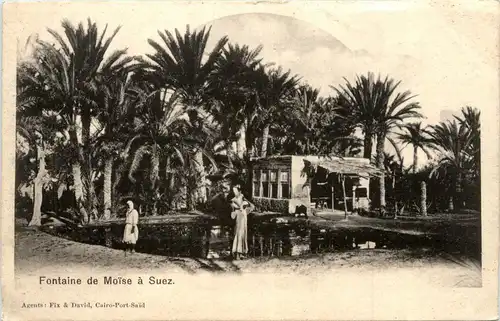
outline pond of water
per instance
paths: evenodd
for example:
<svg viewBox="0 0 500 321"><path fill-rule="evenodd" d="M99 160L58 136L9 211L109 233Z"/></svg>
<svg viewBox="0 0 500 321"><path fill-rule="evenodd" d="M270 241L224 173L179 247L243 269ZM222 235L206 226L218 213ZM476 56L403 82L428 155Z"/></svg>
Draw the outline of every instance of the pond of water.
<svg viewBox="0 0 500 321"><path fill-rule="evenodd" d="M318 253L358 249L362 250L379 248L392 249L415 248L424 248L445 249L453 246L453 250L471 251L470 246L465 248L447 242L442 236L430 235L416 235L380 230L368 227L334 227L324 228L315 226L305 219L270 219L266 220L248 220L248 244L250 257L275 256L298 256L311 253ZM224 258L229 257L233 238L233 226L211 221L205 222L192 222L147 224L139 226L140 236L135 249L140 252L170 256L210 258ZM121 238L123 231L123 224L114 224L104 227L89 227L77 230L72 230L62 227L54 229L52 233L81 242L101 245L118 249L122 248Z"/></svg>

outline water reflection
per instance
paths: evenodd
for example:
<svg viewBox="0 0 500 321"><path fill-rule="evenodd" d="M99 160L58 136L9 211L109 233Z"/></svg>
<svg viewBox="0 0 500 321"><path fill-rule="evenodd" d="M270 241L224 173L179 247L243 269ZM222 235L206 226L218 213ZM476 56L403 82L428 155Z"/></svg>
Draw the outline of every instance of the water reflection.
<svg viewBox="0 0 500 321"><path fill-rule="evenodd" d="M248 233L249 257L265 257L298 256L310 253L320 253L337 251L356 250L420 248L468 253L476 250L477 244L456 241L450 242L446 234L416 235L400 232L388 231L367 227L340 227L336 226L322 227L315 226L306 219L291 218L291 219L276 218L258 219L253 218L248 221ZM200 222L164 223L146 224L140 226L141 234L136 247L136 251L147 253L178 257L191 257L221 259L229 258L233 235L233 226L220 221L204 221ZM123 224L113 224L107 226L72 229L66 226L61 226L46 231L50 233L80 242L100 245L120 249L123 229Z"/></svg>

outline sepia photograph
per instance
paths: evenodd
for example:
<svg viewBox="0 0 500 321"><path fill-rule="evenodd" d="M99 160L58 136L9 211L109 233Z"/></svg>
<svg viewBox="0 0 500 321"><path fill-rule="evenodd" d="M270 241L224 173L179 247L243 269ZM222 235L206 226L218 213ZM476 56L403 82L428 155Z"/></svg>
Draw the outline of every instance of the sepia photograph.
<svg viewBox="0 0 500 321"><path fill-rule="evenodd" d="M318 275L343 272L373 280L411 272L413 288L419 283L452 291L483 288L486 248L497 248L498 234L485 246L485 225L498 229L498 197L487 194L499 189L484 184L498 184L498 147L497 118L498 106L498 8L492 1L472 6L419 6L412 2L311 2L307 8L304 1L281 4L212 3L159 2L150 3L13 4L4 14L15 26L9 29L10 63L11 105L4 106L4 123L10 122L11 148L3 175L11 175L9 192L12 240L13 278L21 291L71 291L74 299L53 297L48 301L22 300L13 305L32 314L38 308L64 315L60 308L108 311L130 308L147 311L148 301L93 300L72 286L89 284L115 286L115 291L124 292L140 278L144 285L160 287L173 295L181 286L176 274L232 281L238 292L238 278L266 275L313 277L316 286ZM245 314L247 318L291 318L276 306L272 313ZM492 33L481 38L470 27L479 26ZM399 309L385 311L387 318L401 317ZM382 288L372 285L370 303ZM351 318L377 318L373 311ZM498 253L488 257L496 263ZM12 117L5 121L7 107ZM481 307L468 307L470 313Z"/></svg>

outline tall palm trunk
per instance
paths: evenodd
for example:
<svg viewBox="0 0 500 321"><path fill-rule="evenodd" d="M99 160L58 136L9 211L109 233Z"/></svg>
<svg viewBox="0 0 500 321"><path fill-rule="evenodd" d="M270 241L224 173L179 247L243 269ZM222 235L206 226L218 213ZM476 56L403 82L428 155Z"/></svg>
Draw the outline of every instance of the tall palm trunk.
<svg viewBox="0 0 500 321"><path fill-rule="evenodd" d="M420 185L421 195L420 199L421 203L420 205L421 211L421 215L426 216L427 216L427 195L426 182L424 181L422 181Z"/></svg>
<svg viewBox="0 0 500 321"><path fill-rule="evenodd" d="M201 150L197 150L195 154L196 167L198 175L198 179L199 179L196 193L197 195L197 201L199 202L203 202L203 203L207 201L206 184L206 174L203 162L203 154Z"/></svg>
<svg viewBox="0 0 500 321"><path fill-rule="evenodd" d="M250 199L254 196L249 192L252 191L253 173L253 169L251 160L253 145L254 139L250 129L249 130L247 125L247 129L245 133L245 137L246 153L245 157L246 167L248 175L247 174L248 179L247 181L246 190L249 194Z"/></svg>
<svg viewBox="0 0 500 321"><path fill-rule="evenodd" d="M95 191L92 176L93 169L92 168L91 150L92 146L90 146L90 131L91 117L90 110L89 106L84 106L81 110L82 136L82 143L85 156L81 164L85 167L83 173L86 184L84 184L85 206L87 212L91 218L95 219L94 215L95 203Z"/></svg>
<svg viewBox="0 0 500 321"><path fill-rule="evenodd" d="M452 212L453 210L454 212L454 200L453 196L450 196L448 203L448 211Z"/></svg>
<svg viewBox="0 0 500 321"><path fill-rule="evenodd" d="M418 160L418 148L419 147L415 146L413 148L413 173L415 174L417 172Z"/></svg>
<svg viewBox="0 0 500 321"><path fill-rule="evenodd" d="M74 189L76 204L80 215L80 219L85 223L89 223L89 217L84 205L84 190L82 178L82 174L81 167L79 162L75 162L72 166L72 171L74 183Z"/></svg>
<svg viewBox="0 0 500 321"><path fill-rule="evenodd" d="M454 209L457 210L461 209L463 207L462 188L463 177L461 172L460 171L457 173L455 185L454 205Z"/></svg>
<svg viewBox="0 0 500 321"><path fill-rule="evenodd" d="M245 159L246 157L249 161L252 156L253 156L253 152L254 138L251 132L251 129L247 126L245 130Z"/></svg>
<svg viewBox="0 0 500 321"><path fill-rule="evenodd" d="M89 223L89 216L87 211L85 207L84 189L82 177L82 170L81 165L84 161L83 152L82 148L79 143L78 138L76 127L74 124L69 130L69 134L72 145L76 148L77 152L77 159L72 165L72 172L74 184L74 191L76 204L81 220L85 223Z"/></svg>
<svg viewBox="0 0 500 321"><path fill-rule="evenodd" d="M185 188L185 200L186 206L189 211L193 211L195 208L196 202L197 192L196 188L193 188L192 183L193 182L189 182Z"/></svg>
<svg viewBox="0 0 500 321"><path fill-rule="evenodd" d="M236 141L236 154L239 156L237 157L242 157L243 153L243 150L241 142L241 135L237 135L239 136L237 140ZM244 128L241 128L240 131L240 133L242 133L244 132Z"/></svg>
<svg viewBox="0 0 500 321"><path fill-rule="evenodd" d="M113 159L114 158L110 157L105 161L104 172L104 182L103 186L104 202L104 219L108 219L111 217L112 199L112 181L113 163Z"/></svg>
<svg viewBox="0 0 500 321"><path fill-rule="evenodd" d="M175 177L174 173L171 173L169 176L169 188L172 192L174 190L175 184Z"/></svg>
<svg viewBox="0 0 500 321"><path fill-rule="evenodd" d="M159 192L159 188L158 184L159 174L160 159L159 158L158 147L154 144L151 157L152 169L151 167L150 177L152 188L153 197L153 201L151 209L151 216L158 216L158 206L159 198L158 200Z"/></svg>
<svg viewBox="0 0 500 321"><path fill-rule="evenodd" d="M43 198L43 179L46 172L45 153L42 146L38 145L36 147L37 153L38 169L37 174L33 182L34 196L33 214L31 219L28 226L41 226L41 209Z"/></svg>
<svg viewBox="0 0 500 321"><path fill-rule="evenodd" d="M236 143L236 152L239 157L241 157L243 153L243 151L240 140L237 140Z"/></svg>
<svg viewBox="0 0 500 321"><path fill-rule="evenodd" d="M263 131L262 138L261 157L266 157L267 155L268 149L268 145L269 135L270 125L266 125Z"/></svg>
<svg viewBox="0 0 500 321"><path fill-rule="evenodd" d="M341 175L342 190L343 194L343 201L344 205L345 219L347 219L347 213L348 215L347 206L347 199L346 195L345 180L345 176L346 175L342 174ZM332 197L332 201L333 203L333 199ZM332 203L332 207L333 209L333 205Z"/></svg>
<svg viewBox="0 0 500 321"><path fill-rule="evenodd" d="M197 202L207 202L207 196L205 183L206 179L206 174L203 161L203 153L201 149L197 148L194 152L195 170L197 175L196 186L193 191L190 187L187 192L187 200L189 198L188 207L191 211ZM203 127L202 122L197 111L189 116L190 120L193 124L197 124L197 129L201 131L202 127ZM193 203L193 198L195 202Z"/></svg>
<svg viewBox="0 0 500 321"><path fill-rule="evenodd" d="M384 155L385 143L385 136L384 134L380 134L377 138L376 153L377 153L376 158L376 165L379 169L383 170L379 180L379 186L380 192L379 190L380 200L380 209L384 209L386 205L386 201L385 180Z"/></svg>
<svg viewBox="0 0 500 321"><path fill-rule="evenodd" d="M92 220L98 219L97 214L98 216L97 209L97 199L95 189L93 176L95 172L92 167L91 152L88 148L87 151L87 157L85 165L86 171L84 171L84 177L86 181L84 185L85 190L84 193L86 201L87 210Z"/></svg>
<svg viewBox="0 0 500 321"><path fill-rule="evenodd" d="M363 150L363 158L367 158L371 160L371 156L373 147L373 133L370 131L366 131L364 137Z"/></svg>
<svg viewBox="0 0 500 321"><path fill-rule="evenodd" d="M123 176L125 173L127 169L127 163L128 162L124 161L118 167L115 171L115 174L114 181L112 181L111 204L112 204L111 217L115 217L117 213L117 208L119 207L117 203L117 195L119 195L119 193L118 188Z"/></svg>

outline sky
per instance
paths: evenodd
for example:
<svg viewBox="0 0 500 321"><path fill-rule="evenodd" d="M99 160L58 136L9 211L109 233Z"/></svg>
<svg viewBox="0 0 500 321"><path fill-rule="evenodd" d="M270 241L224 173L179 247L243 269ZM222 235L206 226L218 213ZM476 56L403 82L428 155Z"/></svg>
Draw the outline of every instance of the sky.
<svg viewBox="0 0 500 321"><path fill-rule="evenodd" d="M498 109L499 87L498 83L499 59L498 17L499 5L492 1L441 1L433 4L422 1L344 2L308 2L307 7L304 3L291 2L286 5L270 4L217 3L208 1L204 4L188 5L178 2L167 4L159 1L139 4L124 2L120 4L70 4L62 5L40 4L24 4L16 8L7 8L7 21L21 45L29 36L35 34L44 39L50 39L45 29L49 27L59 31L61 19L67 18L75 24L90 17L102 26L109 22L109 28L122 27L113 44L117 48L129 47L129 53L141 55L152 51L146 39L160 40L156 30L184 29L187 23L194 29L205 25L212 27L210 47L222 36L227 35L230 41L255 47L263 44L262 57L269 62L274 62L301 76L303 80L320 89L323 96L333 93L330 87L345 83L344 77L352 81L356 74L365 74L369 71L401 80L400 90L409 90L416 95L426 124L434 124L459 112L461 107L470 105L488 112ZM412 156L410 148L405 151L405 163L411 162Z"/></svg>

